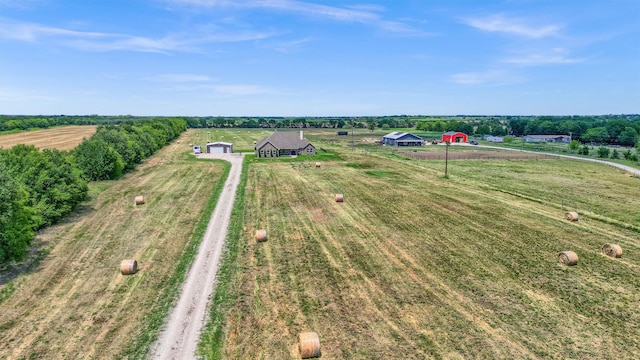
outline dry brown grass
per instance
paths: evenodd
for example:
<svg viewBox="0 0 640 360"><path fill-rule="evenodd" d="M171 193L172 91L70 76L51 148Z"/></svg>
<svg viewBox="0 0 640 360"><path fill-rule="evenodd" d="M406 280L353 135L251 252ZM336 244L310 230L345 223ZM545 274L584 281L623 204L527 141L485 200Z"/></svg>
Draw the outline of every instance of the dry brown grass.
<svg viewBox="0 0 640 360"><path fill-rule="evenodd" d="M0 135L0 148L7 149L19 144L33 145L40 149L48 148L62 150L71 150L81 143L84 138L89 138L95 133L97 126L85 125L83 126L67 126L41 130L37 130L4 135Z"/></svg>
<svg viewBox="0 0 640 360"><path fill-rule="evenodd" d="M235 300L227 313L223 353L227 359L297 359L296 333L313 330L321 337L323 359L579 358L583 359L640 358L639 283L640 241L636 232L614 222L602 221L626 212L637 214L640 198L628 197L627 203L602 204L603 211L577 223L565 222L559 197L552 202L553 194L570 194L587 204L592 196L616 198L621 194L635 194L638 181L607 167L560 160L494 163L489 176L484 170L491 162L460 162L450 179L443 179L439 164L346 154L347 163L334 162L317 171L311 163L254 163L249 168L245 204L246 225L237 263L239 270L229 285ZM613 261L599 254L602 241L624 242L625 257ZM571 268L557 265L557 253L568 248L580 254L580 264ZM270 233L270 242L257 243L252 235L258 225ZM350 201L340 204L332 200L335 193L344 193ZM598 182L582 176L591 173ZM568 191L577 188L590 191Z"/></svg>
<svg viewBox="0 0 640 360"><path fill-rule="evenodd" d="M0 307L0 358L14 359L23 358L115 359L144 328L145 317L157 306L156 302L165 289L167 278L173 273L206 203L224 168L221 163L209 161L190 161L187 154L193 131L181 137L181 144L169 145L120 181L95 183L91 185L92 198L80 213L62 224L46 230L37 237L53 249L36 270L14 280L16 290ZM124 276L118 271L121 259L137 259L140 270L134 275ZM145 194L145 206L133 206L132 201L135 194Z"/></svg>

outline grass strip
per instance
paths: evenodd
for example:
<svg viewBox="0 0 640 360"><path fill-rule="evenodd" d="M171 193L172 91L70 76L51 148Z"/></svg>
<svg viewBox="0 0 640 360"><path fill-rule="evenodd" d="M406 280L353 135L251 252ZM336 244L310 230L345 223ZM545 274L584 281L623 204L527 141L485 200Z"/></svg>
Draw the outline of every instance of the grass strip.
<svg viewBox="0 0 640 360"><path fill-rule="evenodd" d="M245 161L243 167L233 209L230 220L225 249L216 279L216 290L210 308L210 318L203 331L198 346L198 353L205 359L223 359L224 329L226 322L226 315L231 307L235 302L237 294L230 287L233 278L241 270L237 262L240 241L243 235L243 229L245 222L245 191L247 180L247 171L249 163Z"/></svg>
<svg viewBox="0 0 640 360"><path fill-rule="evenodd" d="M118 358L137 359L142 359L146 358L151 348L152 343L157 339L161 329L170 310L178 297L186 275L197 253L200 244L206 231L211 215L215 208L231 168L231 163L222 161L225 167L222 175L202 212L199 220L180 261L171 277L166 280L166 284L163 291L158 297L155 308L145 317L144 323L144 327L131 341L129 345Z"/></svg>

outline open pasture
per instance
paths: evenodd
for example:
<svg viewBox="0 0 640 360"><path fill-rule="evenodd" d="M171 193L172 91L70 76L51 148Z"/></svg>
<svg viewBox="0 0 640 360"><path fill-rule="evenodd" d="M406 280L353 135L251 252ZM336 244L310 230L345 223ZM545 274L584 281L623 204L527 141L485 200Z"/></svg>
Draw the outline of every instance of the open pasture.
<svg viewBox="0 0 640 360"><path fill-rule="evenodd" d="M188 143L195 141L195 132L188 131L175 142L162 149L121 180L90 183L90 199L80 212L63 223L45 230L37 236L35 241L51 251L34 270L12 280L13 293L0 304L0 358L78 359L142 358L166 313L166 307L176 293L179 280L175 278L192 243L202 238L193 235L203 213L207 223L212 209L204 211L226 168L223 162L196 160L190 153ZM120 262L126 259L137 259L139 270L135 275L122 276L120 272ZM134 197L144 195L144 204L134 207Z"/></svg>
<svg viewBox="0 0 640 360"><path fill-rule="evenodd" d="M196 135L194 145L200 145L203 149L207 142L228 142L233 144L234 152L254 152L254 141L259 141L263 138L268 136L273 133L274 129L240 129L236 128L228 129L223 128L219 129L215 128L208 128L204 129L193 129Z"/></svg>
<svg viewBox="0 0 640 360"><path fill-rule="evenodd" d="M559 159L539 161L457 161L447 180L443 176L444 162L373 156L343 151L346 161L326 162L317 170L312 163L253 163L249 166L237 262L226 288L231 299L225 310L224 338L218 342L225 359L299 359L296 341L298 332L318 332L323 359L452 359L475 358L640 359L640 282L640 233L637 228L640 199L637 195L638 180L605 166ZM564 221L563 196L594 208L577 222ZM557 264L557 252L572 250L580 256L577 266L568 267ZM613 259L599 253L603 243L619 244L624 250L623 258ZM258 243L254 238L256 229L267 229L268 241ZM344 194L343 204L333 200L337 193Z"/></svg>
<svg viewBox="0 0 640 360"><path fill-rule="evenodd" d="M71 150L81 143L84 138L90 138L95 132L97 127L90 125L85 125L81 126L64 126L41 130L37 130L3 135L0 135L0 148L7 149L19 144L33 145L40 149L48 148L62 150Z"/></svg>

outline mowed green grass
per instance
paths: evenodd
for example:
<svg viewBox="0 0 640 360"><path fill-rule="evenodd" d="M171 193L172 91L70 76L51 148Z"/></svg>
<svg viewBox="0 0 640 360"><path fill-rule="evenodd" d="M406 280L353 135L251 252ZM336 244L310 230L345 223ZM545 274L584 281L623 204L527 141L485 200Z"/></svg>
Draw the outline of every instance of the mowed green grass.
<svg viewBox="0 0 640 360"><path fill-rule="evenodd" d="M202 352L209 355L219 351L227 359L299 359L295 335L305 330L319 333L323 359L452 359L475 358L640 359L640 235L636 227L640 207L639 180L606 166L565 160L511 161L458 161L449 163L449 179L443 178L444 162L407 160L396 157L367 156L344 150L345 161L325 162L319 170L311 163L253 163L248 167L246 191L240 218L244 225L237 230L238 252L225 284L224 320L210 326L211 333L220 328L224 335ZM566 198L591 210L575 223L564 221L562 202ZM581 257L577 266L567 267L556 264L558 251L573 250ZM624 253L621 259L611 259L599 253L604 242L622 245ZM269 241L258 244L252 236L261 228L267 229ZM344 193L345 203L335 203L334 194Z"/></svg>

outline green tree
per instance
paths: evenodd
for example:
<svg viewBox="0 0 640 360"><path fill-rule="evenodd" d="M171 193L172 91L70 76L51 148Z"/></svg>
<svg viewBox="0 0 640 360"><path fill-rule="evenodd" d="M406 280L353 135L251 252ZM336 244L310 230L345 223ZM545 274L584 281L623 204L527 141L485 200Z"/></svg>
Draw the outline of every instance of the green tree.
<svg viewBox="0 0 640 360"><path fill-rule="evenodd" d="M596 127L587 130L580 138L585 142L596 142L600 143L608 141L610 136L606 128L604 127Z"/></svg>
<svg viewBox="0 0 640 360"><path fill-rule="evenodd" d="M617 149L613 149L613 151L611 153L610 158L613 159L618 159L620 158L620 154Z"/></svg>
<svg viewBox="0 0 640 360"><path fill-rule="evenodd" d="M375 124L372 120L371 122L369 122L367 126L370 131L374 131L375 129Z"/></svg>
<svg viewBox="0 0 640 360"><path fill-rule="evenodd" d="M578 150L580 145L578 141L576 140L572 140L569 145L569 148L574 152Z"/></svg>
<svg viewBox="0 0 640 360"><path fill-rule="evenodd" d="M610 152L609 148L602 146L600 146L597 151L598 157L602 158L606 158L608 157Z"/></svg>
<svg viewBox="0 0 640 360"><path fill-rule="evenodd" d="M34 231L31 222L31 216L30 209L23 203L28 194L22 189L20 185L9 172L9 171L0 153L0 264L9 261L21 260L25 255L34 235Z"/></svg>
<svg viewBox="0 0 640 360"><path fill-rule="evenodd" d="M625 128L618 136L617 140L620 145L627 146L634 146L638 141L639 136L638 133L635 128L631 127L625 127Z"/></svg>
<svg viewBox="0 0 640 360"><path fill-rule="evenodd" d="M117 151L110 147L106 142L99 140L84 140L74 151L76 162L78 166L83 172L86 178L93 181L115 179L120 177L124 168L124 164L120 155Z"/></svg>
<svg viewBox="0 0 640 360"><path fill-rule="evenodd" d="M580 151L580 154L585 155L589 155L589 147L587 145L583 145Z"/></svg>
<svg viewBox="0 0 640 360"><path fill-rule="evenodd" d="M390 128L389 124L386 124L386 123L382 125L382 129L386 131L390 130Z"/></svg>
<svg viewBox="0 0 640 360"><path fill-rule="evenodd" d="M491 133L491 129L489 125L485 124L478 126L475 131L475 134L480 135L490 134Z"/></svg>

